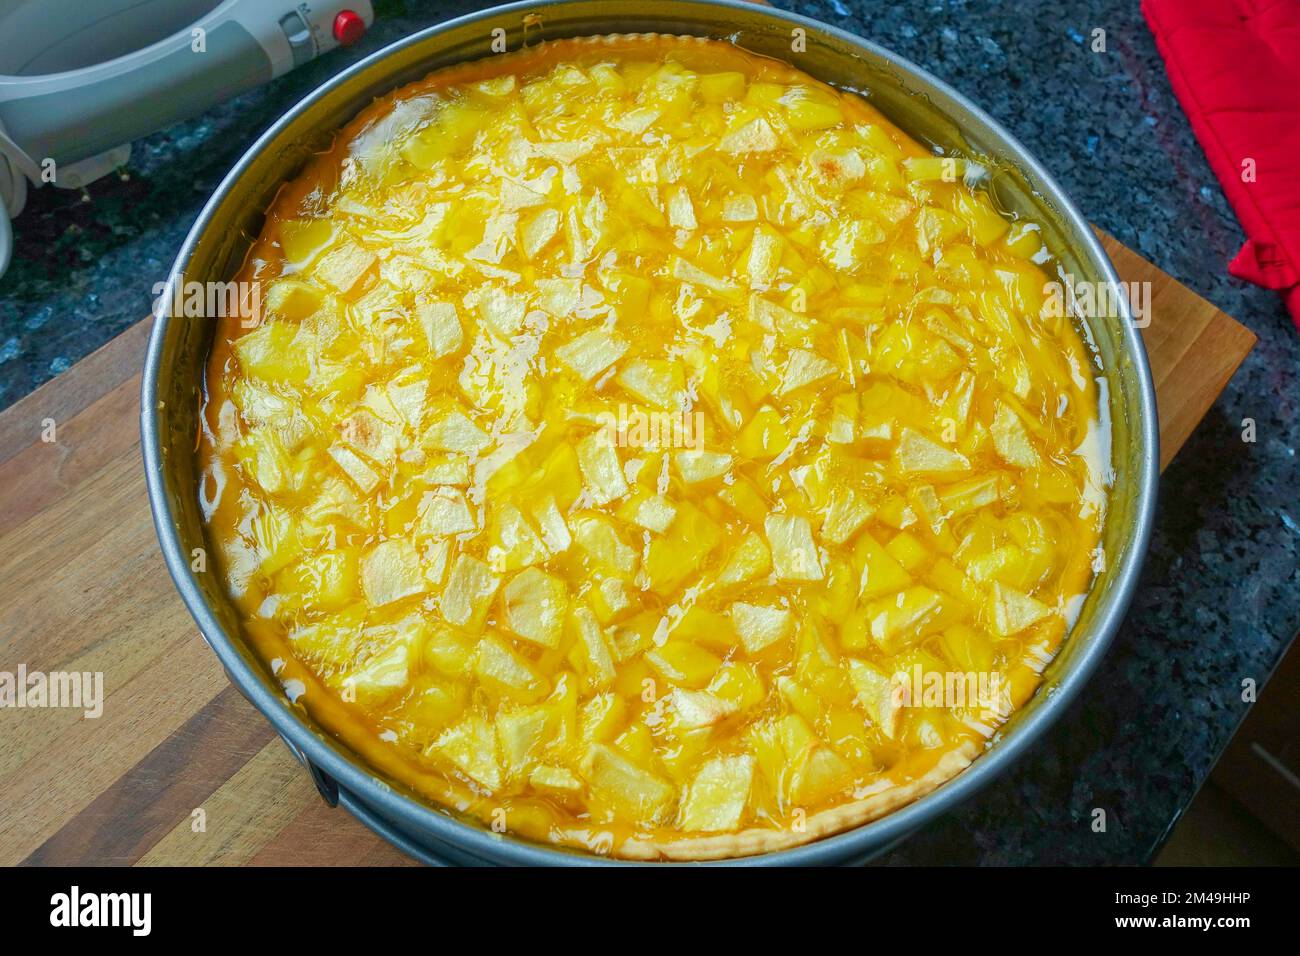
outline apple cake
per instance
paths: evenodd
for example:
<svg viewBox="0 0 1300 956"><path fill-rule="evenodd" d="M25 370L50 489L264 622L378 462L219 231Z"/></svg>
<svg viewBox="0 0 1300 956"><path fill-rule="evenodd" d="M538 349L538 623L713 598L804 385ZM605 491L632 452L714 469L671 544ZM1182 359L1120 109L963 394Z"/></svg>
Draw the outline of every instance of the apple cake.
<svg viewBox="0 0 1300 956"><path fill-rule="evenodd" d="M627 858L708 859L791 847L879 816L933 789L968 765L1038 685L1092 583L1106 501L1108 431L1098 402L1101 368L1080 324L1050 291L1052 258L1035 223L999 211L974 160L921 147L860 98L726 42L642 34L558 41L443 70L371 104L278 193L238 278L260 289L259 322L219 321L205 381L199 493L220 578L243 618L244 633L291 699L385 776L449 812L528 839Z"/></svg>

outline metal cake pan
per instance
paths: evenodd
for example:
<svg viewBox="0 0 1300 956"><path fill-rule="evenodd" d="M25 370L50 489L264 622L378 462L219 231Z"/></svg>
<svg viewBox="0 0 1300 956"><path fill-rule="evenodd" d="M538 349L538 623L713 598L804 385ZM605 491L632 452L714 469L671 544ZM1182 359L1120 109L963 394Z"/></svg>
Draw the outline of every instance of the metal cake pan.
<svg viewBox="0 0 1300 956"><path fill-rule="evenodd" d="M175 261L163 301L171 301L173 284L188 281L227 281L237 272L278 187L299 172L310 155L328 145L332 134L376 98L441 67L488 55L494 30L504 30L510 50L546 39L619 33L653 32L714 37L783 60L834 86L857 91L914 139L978 159L995 172L992 185L1001 203L1038 221L1060 266L1078 281L1118 283L1118 277L1091 229L1045 167L994 120L953 88L900 57L862 38L802 16L735 0L575 0L553 3L515 2L456 19L406 37L346 69L296 105L260 137L227 175L198 217ZM394 781L384 779L288 701L278 684L249 648L214 570L192 572L191 549L207 546L198 501L194 448L203 373L216 322L159 315L152 330L143 378L141 424L143 458L152 512L167 567L197 624L234 683L268 720L308 768L326 800L341 804L395 845L428 863L532 865L621 865L618 861L498 835L428 804ZM1118 628L1134 591L1150 537L1155 506L1159 456L1155 394L1143 345L1125 301L1119 301L1116 316L1090 321L1088 330L1107 377L1114 481L1102 540L1107 559L1067 640L1034 697L1009 720L995 741L970 767L936 790L883 818L804 846L754 857L721 861L721 865L819 865L857 862L877 855L983 788L1029 749L1083 690Z"/></svg>

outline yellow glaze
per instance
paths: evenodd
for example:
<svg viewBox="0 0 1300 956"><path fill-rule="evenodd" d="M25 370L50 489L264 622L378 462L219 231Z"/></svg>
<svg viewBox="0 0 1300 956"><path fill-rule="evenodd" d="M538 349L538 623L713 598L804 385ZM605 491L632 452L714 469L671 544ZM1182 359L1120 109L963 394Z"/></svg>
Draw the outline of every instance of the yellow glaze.
<svg viewBox="0 0 1300 956"><path fill-rule="evenodd" d="M260 285L264 321L252 330L224 320L207 370L201 493L221 574L253 641L292 697L382 771L438 803L519 835L618 854L626 844L690 857L691 839L736 833L710 852L741 852L824 812L958 770L970 752L1034 691L1090 584L1105 500L1095 362L1071 322L1048 307L1038 230L997 213L964 160L929 154L859 99L724 43L656 36L565 41L440 72L371 106L277 198L240 278Z"/></svg>

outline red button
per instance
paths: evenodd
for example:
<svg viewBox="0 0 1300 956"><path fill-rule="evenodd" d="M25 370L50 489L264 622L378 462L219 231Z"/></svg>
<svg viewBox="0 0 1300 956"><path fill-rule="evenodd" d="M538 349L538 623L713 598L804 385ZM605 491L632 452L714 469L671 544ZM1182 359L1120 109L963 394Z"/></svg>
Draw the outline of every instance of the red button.
<svg viewBox="0 0 1300 956"><path fill-rule="evenodd" d="M343 46L349 45L360 39L365 33L366 25L361 16L353 11L345 9L336 15L333 24L333 34L336 40Z"/></svg>

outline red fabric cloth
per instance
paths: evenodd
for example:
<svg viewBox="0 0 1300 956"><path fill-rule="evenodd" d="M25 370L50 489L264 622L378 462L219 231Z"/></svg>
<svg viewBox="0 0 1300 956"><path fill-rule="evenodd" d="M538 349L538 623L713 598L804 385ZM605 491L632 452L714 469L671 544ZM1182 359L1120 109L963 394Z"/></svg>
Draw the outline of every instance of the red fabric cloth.
<svg viewBox="0 0 1300 956"><path fill-rule="evenodd" d="M1300 329L1300 0L1142 0L1142 9L1167 68L1171 84L1248 238L1228 267L1232 275L1283 292L1290 315Z"/></svg>

